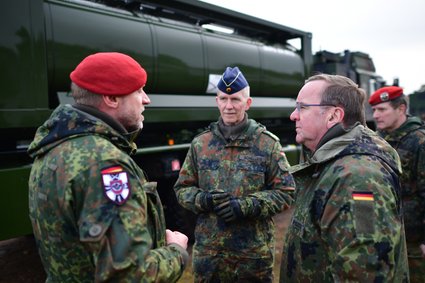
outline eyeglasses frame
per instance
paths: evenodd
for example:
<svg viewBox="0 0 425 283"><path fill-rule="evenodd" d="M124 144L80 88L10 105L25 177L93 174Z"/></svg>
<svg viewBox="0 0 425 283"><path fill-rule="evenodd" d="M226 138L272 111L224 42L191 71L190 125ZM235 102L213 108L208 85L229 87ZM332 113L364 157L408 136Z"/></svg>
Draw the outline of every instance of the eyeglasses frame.
<svg viewBox="0 0 425 283"><path fill-rule="evenodd" d="M336 107L336 105L328 103L312 104L308 104L300 102L296 102L296 106L295 108L299 114L301 111L301 107L322 106L329 106Z"/></svg>

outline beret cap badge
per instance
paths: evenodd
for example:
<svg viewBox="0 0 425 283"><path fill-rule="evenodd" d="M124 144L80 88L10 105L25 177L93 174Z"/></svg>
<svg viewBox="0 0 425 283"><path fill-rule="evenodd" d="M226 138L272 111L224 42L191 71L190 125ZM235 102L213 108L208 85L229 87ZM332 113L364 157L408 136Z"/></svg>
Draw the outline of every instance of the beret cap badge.
<svg viewBox="0 0 425 283"><path fill-rule="evenodd" d="M381 101L388 101L389 100L389 96L388 92L383 92L385 93L380 94L380 97Z"/></svg>

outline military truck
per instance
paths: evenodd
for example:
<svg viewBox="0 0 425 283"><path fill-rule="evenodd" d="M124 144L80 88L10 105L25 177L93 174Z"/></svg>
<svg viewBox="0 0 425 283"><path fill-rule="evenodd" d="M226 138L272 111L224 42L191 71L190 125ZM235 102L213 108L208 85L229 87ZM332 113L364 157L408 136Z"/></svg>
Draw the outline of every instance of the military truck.
<svg viewBox="0 0 425 283"><path fill-rule="evenodd" d="M423 120L425 121L425 85L422 85L419 89L408 95L409 103L409 113L413 115L419 117Z"/></svg>
<svg viewBox="0 0 425 283"><path fill-rule="evenodd" d="M351 79L356 83L370 95L376 90L386 85L386 81L381 76L376 73L376 69L372 58L367 54L363 52L352 52L348 50L345 50L341 53L334 53L327 51L320 51L315 53L314 56L313 71L330 74L336 74L345 76ZM366 102L365 108L366 110L366 119L369 127L374 128L373 115L370 105Z"/></svg>
<svg viewBox="0 0 425 283"><path fill-rule="evenodd" d="M165 208L167 224L171 228L190 234L193 228L193 216L178 206L172 188L192 139L220 115L215 104L216 83L226 66L238 66L244 73L250 85L254 102L248 114L280 137L291 163L297 162L297 153L294 138L294 124L288 119L295 106L295 98L301 85L313 71L314 62L320 59L321 71L340 73L339 69L327 70L331 63L341 64L336 53L333 62L326 62L325 55L313 56L311 42L312 34L195 0L16 0L0 2L0 85L0 179L2 183L2 196L0 200L0 241L33 233L28 216L28 196L27 181L32 162L26 152L36 130L59 104L71 103L69 74L84 57L96 52L114 51L126 53L136 59L148 72L148 81L145 89L152 102L144 113L146 122L138 142L139 150L134 158L152 180L158 181L158 190ZM375 70L354 60L356 64L345 62L346 72L366 78L365 83L376 80Z"/></svg>

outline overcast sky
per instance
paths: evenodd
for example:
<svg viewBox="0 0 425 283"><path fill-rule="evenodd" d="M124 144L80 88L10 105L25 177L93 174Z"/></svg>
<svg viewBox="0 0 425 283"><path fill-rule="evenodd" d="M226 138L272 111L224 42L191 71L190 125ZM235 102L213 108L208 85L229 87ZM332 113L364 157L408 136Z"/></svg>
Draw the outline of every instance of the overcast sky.
<svg viewBox="0 0 425 283"><path fill-rule="evenodd" d="M313 36L313 52L324 50L337 53L346 50L367 52L372 58L378 73L390 84L396 76L400 81L400 86L404 88L406 94L411 94L425 84L425 0L358 0L354 1L332 0L290 0L261 0L257 1L241 0L202 0L209 3L293 28L304 31L311 32Z"/></svg>

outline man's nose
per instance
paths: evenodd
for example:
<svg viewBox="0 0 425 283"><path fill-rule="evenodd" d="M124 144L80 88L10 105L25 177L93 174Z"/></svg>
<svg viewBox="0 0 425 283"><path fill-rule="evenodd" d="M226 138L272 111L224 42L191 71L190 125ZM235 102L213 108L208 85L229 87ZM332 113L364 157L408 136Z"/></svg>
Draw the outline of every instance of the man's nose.
<svg viewBox="0 0 425 283"><path fill-rule="evenodd" d="M297 109L293 109L295 110L290 114L290 119L291 121L295 121L299 119L299 111L298 113Z"/></svg>
<svg viewBox="0 0 425 283"><path fill-rule="evenodd" d="M233 105L231 101L229 99L226 103L225 107L228 108L233 108Z"/></svg>
<svg viewBox="0 0 425 283"><path fill-rule="evenodd" d="M142 101L144 105L147 105L151 103L149 96L144 92L143 91L143 96Z"/></svg>

